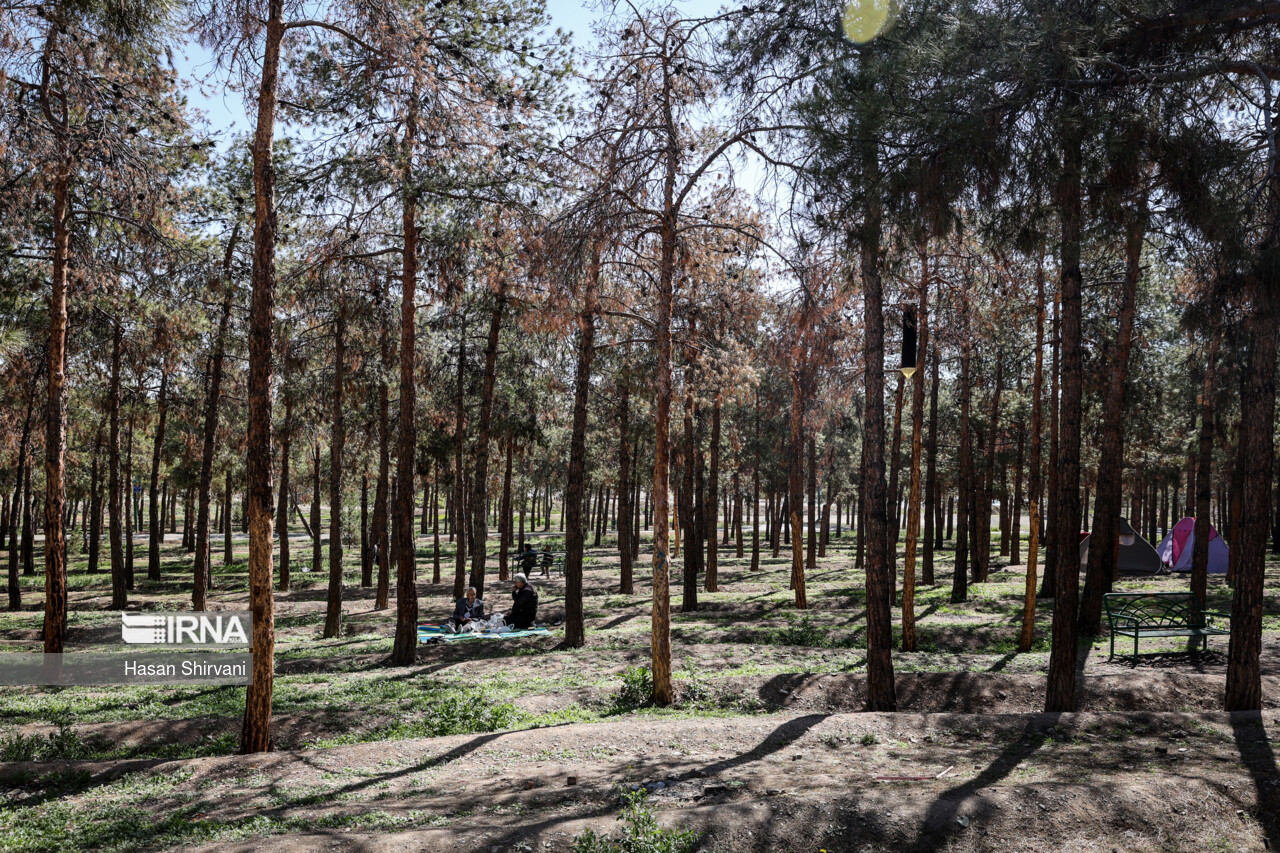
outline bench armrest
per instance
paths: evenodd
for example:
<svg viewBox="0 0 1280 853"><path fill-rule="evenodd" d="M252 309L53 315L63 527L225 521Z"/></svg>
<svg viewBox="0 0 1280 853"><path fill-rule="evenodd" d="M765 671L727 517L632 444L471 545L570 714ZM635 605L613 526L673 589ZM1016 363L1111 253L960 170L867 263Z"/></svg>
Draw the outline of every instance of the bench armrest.
<svg viewBox="0 0 1280 853"><path fill-rule="evenodd" d="M1215 617L1218 618L1227 620L1229 622L1232 614L1218 611L1202 611L1201 615L1205 626L1210 626Z"/></svg>
<svg viewBox="0 0 1280 853"><path fill-rule="evenodd" d="M1131 616L1120 614L1108 614L1111 629L1122 628L1131 628L1135 629L1140 627L1140 621L1136 618Z"/></svg>

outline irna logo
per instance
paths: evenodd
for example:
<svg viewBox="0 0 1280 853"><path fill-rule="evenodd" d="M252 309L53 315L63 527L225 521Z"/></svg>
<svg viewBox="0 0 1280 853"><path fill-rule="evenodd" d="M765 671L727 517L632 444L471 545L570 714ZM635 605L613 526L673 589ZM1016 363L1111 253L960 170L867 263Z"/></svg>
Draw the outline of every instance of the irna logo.
<svg viewBox="0 0 1280 853"><path fill-rule="evenodd" d="M251 613L181 613L177 614L131 613L121 613L122 639L127 644L178 645L249 645L249 636L251 632Z"/></svg>

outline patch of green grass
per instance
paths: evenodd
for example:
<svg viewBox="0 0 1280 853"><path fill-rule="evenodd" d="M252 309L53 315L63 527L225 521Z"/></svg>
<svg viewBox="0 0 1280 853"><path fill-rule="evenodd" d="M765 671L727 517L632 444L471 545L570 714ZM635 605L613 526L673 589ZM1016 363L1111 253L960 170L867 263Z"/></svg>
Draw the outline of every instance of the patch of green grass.
<svg viewBox="0 0 1280 853"><path fill-rule="evenodd" d="M590 829L574 838L572 853L692 853L698 843L699 835L695 830L667 829L659 825L647 800L646 791L624 792L624 808L618 819L626 824L621 832L614 835L601 835Z"/></svg>

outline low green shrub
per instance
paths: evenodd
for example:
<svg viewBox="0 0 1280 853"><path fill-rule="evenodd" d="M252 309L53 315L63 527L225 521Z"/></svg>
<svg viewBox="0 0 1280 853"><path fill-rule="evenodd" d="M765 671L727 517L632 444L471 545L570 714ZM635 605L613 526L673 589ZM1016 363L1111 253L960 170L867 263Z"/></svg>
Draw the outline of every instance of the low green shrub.
<svg viewBox="0 0 1280 853"><path fill-rule="evenodd" d="M619 835L601 835L590 829L575 837L571 853L692 853L698 841L698 832L691 830L666 829L659 825L647 800L647 793L643 790L624 792L624 808L618 819L626 824Z"/></svg>
<svg viewBox="0 0 1280 853"><path fill-rule="evenodd" d="M651 700L653 689L652 672L646 667L637 665L628 667L621 674L622 684L613 701L613 705L616 710L627 710L643 706Z"/></svg>

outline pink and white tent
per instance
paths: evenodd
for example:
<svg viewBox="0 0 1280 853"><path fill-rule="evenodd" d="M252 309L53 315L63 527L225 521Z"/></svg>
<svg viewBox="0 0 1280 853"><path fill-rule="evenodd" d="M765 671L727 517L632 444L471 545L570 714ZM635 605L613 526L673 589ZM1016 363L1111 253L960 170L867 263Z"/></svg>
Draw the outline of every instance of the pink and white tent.
<svg viewBox="0 0 1280 853"><path fill-rule="evenodd" d="M1169 533L1156 549L1164 566L1170 571L1191 572L1195 540L1195 517L1184 517ZM1229 552L1227 545L1214 527L1210 525L1207 572L1211 574L1225 574L1228 568Z"/></svg>

